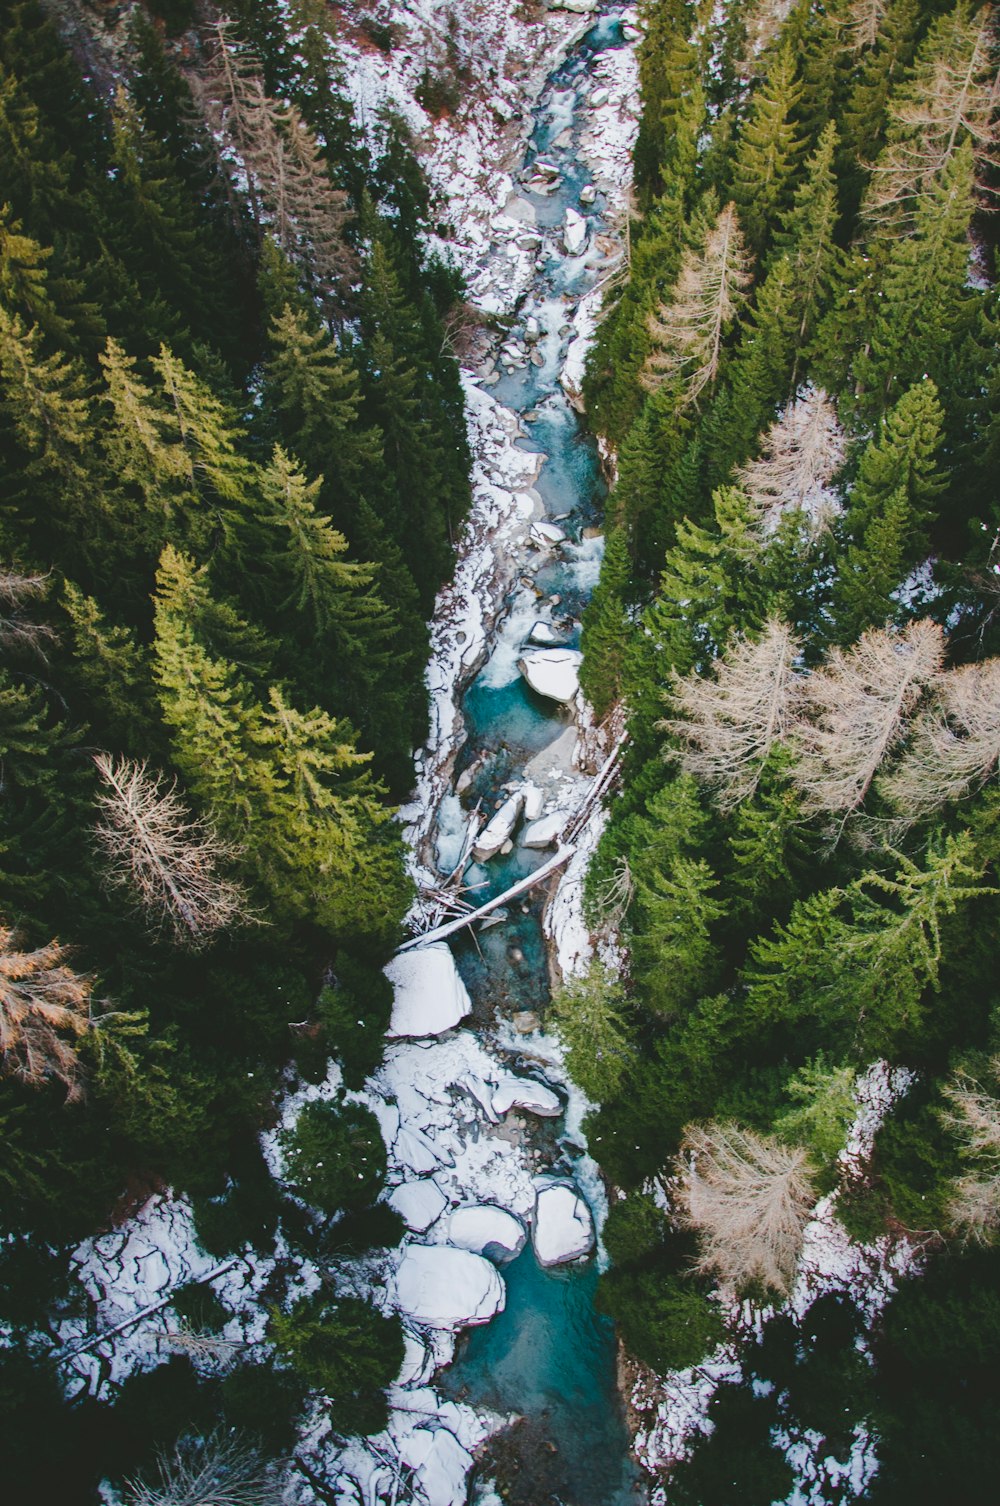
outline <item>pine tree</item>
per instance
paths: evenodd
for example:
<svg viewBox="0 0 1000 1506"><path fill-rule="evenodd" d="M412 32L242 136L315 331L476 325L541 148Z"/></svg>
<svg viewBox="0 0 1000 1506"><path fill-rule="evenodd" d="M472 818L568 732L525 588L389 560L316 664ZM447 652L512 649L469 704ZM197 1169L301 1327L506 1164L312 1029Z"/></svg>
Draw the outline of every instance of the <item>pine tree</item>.
<svg viewBox="0 0 1000 1506"><path fill-rule="evenodd" d="M87 596L72 581L63 584L62 605L69 619L73 648L71 674L86 698L91 716L117 744L134 753L149 749L154 739L157 710L150 680L148 658L130 629L108 621L94 598Z"/></svg>
<svg viewBox="0 0 1000 1506"><path fill-rule="evenodd" d="M599 719L603 718L614 703L620 698L627 639L630 631L626 608L626 594L631 575L626 534L620 526L608 531L599 582L584 612L581 641L584 657L580 679L583 690Z"/></svg>
<svg viewBox="0 0 1000 1506"><path fill-rule="evenodd" d="M713 926L727 914L725 905L714 895L720 884L705 860L677 856L666 871L648 862L636 876L636 901L642 921L633 938L633 951L641 970L646 1000L653 1009L669 1017L693 1003L699 994L710 993L718 960Z"/></svg>
<svg viewBox="0 0 1000 1506"><path fill-rule="evenodd" d="M716 788L719 807L726 812L753 795L774 745L788 734L799 688L793 669L800 648L785 622L771 618L757 640L735 639L715 664L712 679L693 674L683 677L674 674L670 695L670 708L676 713L660 725L682 744L676 753L669 753L688 773Z"/></svg>
<svg viewBox="0 0 1000 1506"><path fill-rule="evenodd" d="M955 354L972 328L977 300L967 287L968 248L967 239L973 206L971 149L967 144L955 153L939 180L930 187L915 211L913 235L893 243L878 288L879 295L868 341L857 356L854 367L861 411L873 417L879 415L898 393L928 374L951 402L955 403Z"/></svg>
<svg viewBox="0 0 1000 1506"><path fill-rule="evenodd" d="M781 211L786 207L791 183L799 163L803 146L794 118L801 92L795 81L796 67L791 44L785 44L774 54L763 83L752 99L750 114L740 133L733 164L732 193L750 249L757 257L764 250L775 230Z"/></svg>
<svg viewBox="0 0 1000 1506"><path fill-rule="evenodd" d="M702 250L685 253L670 303L663 303L647 321L653 344L643 371L643 384L652 391L674 373L684 378L684 403L696 402L700 394L717 380L723 353L723 338L737 314L750 281L750 264L733 203L726 205L706 235Z"/></svg>
<svg viewBox="0 0 1000 1506"><path fill-rule="evenodd" d="M60 488L54 499L64 516L77 503L88 479L85 457L92 437L93 419L85 375L79 363L60 354L43 355L43 335L37 324L27 328L19 316L0 306L0 377L3 407L26 454L28 476L49 478Z"/></svg>
<svg viewBox="0 0 1000 1506"><path fill-rule="evenodd" d="M642 7L643 37L638 50L639 78L643 106L634 154L636 184L643 207L649 207L663 190L665 162L673 152L676 139L675 120L678 104L700 85L697 48L690 39L695 18L691 7L682 0L644 0Z"/></svg>
<svg viewBox="0 0 1000 1506"><path fill-rule="evenodd" d="M898 634L890 630L868 631L849 652L833 649L825 666L807 678L803 687L807 715L798 725L799 759L792 771L807 811L848 815L862 803L883 760L904 734L910 717L928 685L934 681L941 668L944 650L941 629L929 620L919 620Z"/></svg>
<svg viewBox="0 0 1000 1506"><path fill-rule="evenodd" d="M795 192L791 206L781 217L774 237L775 255L786 257L789 262L799 320L791 385L795 387L803 355L817 327L819 317L834 287L843 258L834 238L839 216L837 180L833 165L837 146L836 125L831 120L823 130L815 150L806 163L802 180Z"/></svg>
<svg viewBox="0 0 1000 1506"><path fill-rule="evenodd" d="M887 143L874 168L871 185L862 207L867 222L886 226L890 232L901 236L914 221L923 200L930 196L963 146L984 166L992 162L1000 135L1000 122L997 117L992 13L987 5L974 12L970 4L962 3L935 20L921 45L909 79L896 90L888 105L890 120Z"/></svg>

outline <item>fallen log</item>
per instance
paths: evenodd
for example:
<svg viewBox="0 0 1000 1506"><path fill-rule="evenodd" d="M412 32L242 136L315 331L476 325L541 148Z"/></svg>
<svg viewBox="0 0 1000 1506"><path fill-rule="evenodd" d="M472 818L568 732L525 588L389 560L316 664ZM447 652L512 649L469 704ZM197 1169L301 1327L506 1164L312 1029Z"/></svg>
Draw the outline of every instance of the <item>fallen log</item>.
<svg viewBox="0 0 1000 1506"><path fill-rule="evenodd" d="M466 914L410 939L398 948L398 953L428 945L445 938L479 919L531 889L565 864L571 857L575 849L571 843L560 847L553 857L498 896Z"/></svg>

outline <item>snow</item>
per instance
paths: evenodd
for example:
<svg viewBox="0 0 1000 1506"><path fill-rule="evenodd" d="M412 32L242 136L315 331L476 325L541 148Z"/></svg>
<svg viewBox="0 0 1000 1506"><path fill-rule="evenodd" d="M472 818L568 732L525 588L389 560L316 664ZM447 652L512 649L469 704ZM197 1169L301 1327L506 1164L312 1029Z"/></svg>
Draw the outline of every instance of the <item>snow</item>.
<svg viewBox="0 0 1000 1506"><path fill-rule="evenodd" d="M567 1263L590 1253L595 1243L594 1226L589 1207L572 1183L548 1182L538 1186L532 1229L532 1242L538 1263L547 1267Z"/></svg>
<svg viewBox="0 0 1000 1506"><path fill-rule="evenodd" d="M525 641L529 644L541 647L556 647L563 646L561 637L549 623L541 620L536 620L530 630Z"/></svg>
<svg viewBox="0 0 1000 1506"><path fill-rule="evenodd" d="M388 1199L389 1204L402 1216L409 1229L419 1233L425 1232L440 1216L448 1205L448 1199L432 1179L426 1178L415 1181L402 1183L393 1190Z"/></svg>
<svg viewBox="0 0 1000 1506"><path fill-rule="evenodd" d="M563 1111L562 1100L550 1087L533 1079L510 1076L503 1079L493 1095L492 1108L497 1115L504 1115L516 1107L543 1117L558 1117Z"/></svg>
<svg viewBox="0 0 1000 1506"><path fill-rule="evenodd" d="M568 256L579 256L587 245L589 235L587 221L579 212L567 206L565 217L563 236L563 244Z"/></svg>
<svg viewBox="0 0 1000 1506"><path fill-rule="evenodd" d="M525 1246L527 1235L523 1222L515 1216L493 1205L482 1204L457 1208L448 1219L447 1236L449 1244L457 1248L483 1255L502 1263L515 1258Z"/></svg>
<svg viewBox="0 0 1000 1506"><path fill-rule="evenodd" d="M399 1453L404 1464L414 1469L429 1506L451 1506L466 1499L466 1479L473 1466L473 1458L448 1429L420 1427L414 1430L400 1441Z"/></svg>
<svg viewBox="0 0 1000 1506"><path fill-rule="evenodd" d="M570 816L569 810L557 810L525 826L520 836L520 846L531 849L544 849L555 845Z"/></svg>
<svg viewBox="0 0 1000 1506"><path fill-rule="evenodd" d="M505 1286L493 1265L483 1257L466 1250L440 1245L409 1245L404 1249L401 1260L390 1286L390 1299L397 1308L416 1322L432 1328L454 1329L487 1322L504 1308Z"/></svg>
<svg viewBox="0 0 1000 1506"><path fill-rule="evenodd" d="M498 852L511 837L521 817L524 805L524 793L519 791L505 800L498 810L476 838L472 848L473 859L478 863L487 860Z"/></svg>
<svg viewBox="0 0 1000 1506"><path fill-rule="evenodd" d="M564 705L574 701L579 685L579 669L582 662L582 654L577 650L559 648L525 653L518 661L518 668L533 690Z"/></svg>
<svg viewBox="0 0 1000 1506"><path fill-rule="evenodd" d="M471 1000L457 970L450 948L443 941L395 955L383 970L395 991L388 1034L391 1038L432 1036L441 1034L457 1025L471 1010Z"/></svg>

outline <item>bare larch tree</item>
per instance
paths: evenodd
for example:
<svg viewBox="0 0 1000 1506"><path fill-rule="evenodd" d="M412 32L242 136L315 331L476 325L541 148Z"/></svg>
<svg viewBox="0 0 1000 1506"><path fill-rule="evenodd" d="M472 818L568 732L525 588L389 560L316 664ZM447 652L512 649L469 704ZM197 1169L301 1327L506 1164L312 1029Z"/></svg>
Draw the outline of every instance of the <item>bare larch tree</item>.
<svg viewBox="0 0 1000 1506"><path fill-rule="evenodd" d="M101 753L94 760L104 786L97 799L100 812L95 835L107 861L104 876L109 885L127 890L155 933L168 933L176 944L195 949L208 943L222 928L254 919L244 887L219 873L220 867L239 856L239 850L221 839L208 823L192 816L173 785L148 770L146 764Z"/></svg>
<svg viewBox="0 0 1000 1506"><path fill-rule="evenodd" d="M25 653L44 659L48 648L56 641L56 633L49 625L35 621L26 613L31 604L44 598L48 590L50 576L43 574L23 574L11 568L0 566L0 651L14 654Z"/></svg>
<svg viewBox="0 0 1000 1506"><path fill-rule="evenodd" d="M76 1042L90 1027L91 979L66 965L70 950L55 940L32 951L20 951L20 939L12 929L0 923L0 1071L36 1088L53 1078L65 1084L70 1102L82 1098L82 1076Z"/></svg>
<svg viewBox="0 0 1000 1506"><path fill-rule="evenodd" d="M912 738L897 766L879 782L879 788L907 824L979 789L996 772L1000 758L1000 659L994 659L964 666L940 676L935 702L916 719Z"/></svg>
<svg viewBox="0 0 1000 1506"><path fill-rule="evenodd" d="M800 647L788 625L776 617L768 621L759 639L735 638L715 665L712 677L674 675L670 698L678 715L659 724L683 744L675 754L685 771L716 788L719 807L728 811L753 794L771 749L790 729L800 685L793 668Z"/></svg>
<svg viewBox="0 0 1000 1506"><path fill-rule="evenodd" d="M158 1478L152 1483L139 1479L128 1481L126 1499L130 1506L280 1506L285 1498L281 1473L248 1439L220 1428L204 1438L182 1438L171 1453L160 1453L157 1462Z"/></svg>
<svg viewBox="0 0 1000 1506"><path fill-rule="evenodd" d="M668 376L677 375L683 379L686 403L693 402L718 376L723 337L743 302L751 277L751 259L746 249L734 203L728 203L708 232L703 251L685 251L671 300L662 304L646 321L654 344L640 377L647 390L655 390Z"/></svg>
<svg viewBox="0 0 1000 1506"><path fill-rule="evenodd" d="M805 714L795 730L800 755L792 770L808 811L847 815L861 805L884 757L900 740L927 686L938 677L945 650L940 626L923 618L899 632L889 628L867 631L850 650L833 649L824 668L806 678L802 689Z"/></svg>
<svg viewBox="0 0 1000 1506"><path fill-rule="evenodd" d="M775 529L784 511L799 509L808 516L812 535L817 535L841 509L839 499L830 484L845 460L845 437L832 402L824 390L809 384L782 412L771 425L763 441L760 456L737 470L736 481L751 501L760 531L766 535Z"/></svg>
<svg viewBox="0 0 1000 1506"><path fill-rule="evenodd" d="M950 1106L945 1113L945 1121L956 1137L963 1158L971 1163L970 1170L954 1181L949 1206L949 1215L953 1225L965 1239L981 1244L993 1243L1000 1229L1000 1057L994 1057L988 1065L993 1087L987 1087L965 1072L956 1073L943 1090Z"/></svg>
<svg viewBox="0 0 1000 1506"><path fill-rule="evenodd" d="M679 1210L683 1220L699 1234L698 1268L739 1289L758 1279L780 1293L788 1293L793 1281L805 1226L810 1217L815 1195L806 1152L729 1122L687 1127L677 1166L680 1182Z"/></svg>

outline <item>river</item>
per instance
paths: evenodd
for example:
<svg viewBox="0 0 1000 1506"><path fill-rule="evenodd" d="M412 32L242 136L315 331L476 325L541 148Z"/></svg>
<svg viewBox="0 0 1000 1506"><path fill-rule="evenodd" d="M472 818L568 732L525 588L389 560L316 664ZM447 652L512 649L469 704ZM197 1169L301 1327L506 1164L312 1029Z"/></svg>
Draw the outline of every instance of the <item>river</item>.
<svg viewBox="0 0 1000 1506"><path fill-rule="evenodd" d="M535 281L518 312L512 342L529 356L524 365L487 364L492 396L522 417L527 434L518 445L545 458L534 486L543 519L557 523L566 539L551 550L526 548L518 582L505 603L485 665L464 694L462 708L468 736L454 769L467 807L480 798L487 813L504 799L504 786L528 779L540 786L551 804L571 806L580 798L581 780L567 761L569 713L530 690L517 668L516 659L536 621L546 622L570 648L579 646L580 616L598 577L603 542L596 528L605 492L595 447L558 381L575 331L570 318L579 301L607 271L596 256L597 234L607 232L604 195L585 192L591 179L579 149L597 56L625 45L618 12L598 20L550 78L537 106L519 191L534 210L534 228L542 238ZM508 1293L504 1313L462 1339L456 1361L436 1382L446 1393L479 1407L518 1413L525 1420L490 1447L483 1470L497 1473L506 1499L529 1506L621 1506L645 1498L634 1464L616 1380L616 1346L612 1323L596 1311L597 1259L547 1270L539 1266L530 1246L504 1273ZM488 1027L522 1010L543 1011L548 999L548 969L537 895L498 925L454 938L452 946L479 1019ZM499 894L549 855L515 844L509 853L468 867L463 877L477 901ZM460 855L462 820L455 792L442 803L437 836L439 869L446 873ZM545 1169L581 1180L581 1146L575 1136L557 1131L545 1141ZM588 240L580 254L568 254L563 237L567 208L585 216ZM541 177L557 183L549 193L530 186Z"/></svg>

